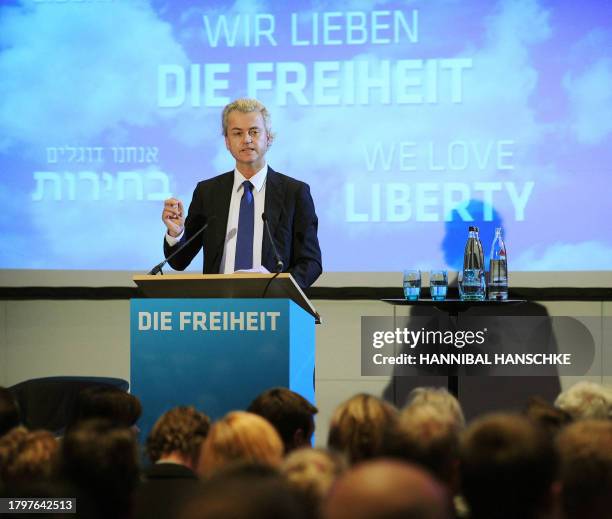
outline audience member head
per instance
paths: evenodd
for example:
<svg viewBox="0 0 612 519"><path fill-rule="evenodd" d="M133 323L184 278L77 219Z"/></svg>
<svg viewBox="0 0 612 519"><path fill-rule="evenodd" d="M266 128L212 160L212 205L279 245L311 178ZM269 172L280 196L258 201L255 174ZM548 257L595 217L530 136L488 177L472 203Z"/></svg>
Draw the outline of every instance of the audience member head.
<svg viewBox="0 0 612 519"><path fill-rule="evenodd" d="M323 518L328 519L445 519L450 517L450 500L444 488L425 471L418 467L397 461L381 459L364 462L354 467L338 479L332 488L323 506Z"/></svg>
<svg viewBox="0 0 612 519"><path fill-rule="evenodd" d="M277 471L266 465L242 464L222 469L205 482L198 494L188 500L178 518L183 519L310 519L306 514L303 503L286 481Z"/></svg>
<svg viewBox="0 0 612 519"><path fill-rule="evenodd" d="M198 473L202 476L208 476L229 464L244 462L258 463L275 467L280 466L284 450L282 440L274 427L265 419L252 413L237 411L229 413L213 424L207 437L202 444L198 467Z"/></svg>
<svg viewBox="0 0 612 519"><path fill-rule="evenodd" d="M425 404L435 407L442 413L455 422L458 430L462 430L465 426L465 418L458 399L445 388L437 387L417 387L410 392L405 407L408 407Z"/></svg>
<svg viewBox="0 0 612 519"><path fill-rule="evenodd" d="M314 415L318 412L317 408L299 394L286 388L279 387L267 390L254 399L248 407L247 411L261 416L270 422L276 429L284 443L285 453L297 448L310 445L315 426L314 421Z"/></svg>
<svg viewBox="0 0 612 519"><path fill-rule="evenodd" d="M59 445L57 440L51 432L43 430L37 430L23 434L19 433L19 438L15 443L16 449L8 463L2 465L2 477L7 488L24 488L31 484L46 481L51 481L56 474Z"/></svg>
<svg viewBox="0 0 612 519"><path fill-rule="evenodd" d="M6 469L12 465L13 461L22 445L29 432L24 426L13 427L9 432L0 437L0 482L4 481L5 486L7 484L7 478Z"/></svg>
<svg viewBox="0 0 612 519"><path fill-rule="evenodd" d="M157 421L149 434L146 444L147 454L153 463L163 460L176 461L196 471L201 445L210 430L210 419L203 413L198 411L193 407L180 406L172 409L163 414Z"/></svg>
<svg viewBox="0 0 612 519"><path fill-rule="evenodd" d="M117 426L111 421L98 419L80 422L68 430L62 441L60 452L60 474L77 489L80 509L82 499L84 507L88 506L95 510L97 517L112 517L119 518L129 516L131 495L139 480L139 453L135 435L130 428Z"/></svg>
<svg viewBox="0 0 612 519"><path fill-rule="evenodd" d="M552 405L540 397L529 397L524 414L528 418L540 426L553 438L565 426L571 423L572 419L571 415L565 411Z"/></svg>
<svg viewBox="0 0 612 519"><path fill-rule="evenodd" d="M18 404L10 390L0 386L0 437L1 437L13 428L18 426L20 423L20 416Z"/></svg>
<svg viewBox="0 0 612 519"><path fill-rule="evenodd" d="M575 384L567 390L561 393L557 398L555 402L555 406L570 414L575 419L612 419L612 388L588 381L582 381Z"/></svg>
<svg viewBox="0 0 612 519"><path fill-rule="evenodd" d="M562 503L565 519L597 519L609 516L612 510L612 421L606 420L582 420L566 427L558 436L557 443L561 461Z"/></svg>
<svg viewBox="0 0 612 519"><path fill-rule="evenodd" d="M346 401L336 408L331 419L328 438L328 446L347 455L351 464L372 458L380 454L384 435L387 428L393 423L397 416L397 409L379 398L366 394L359 394Z"/></svg>
<svg viewBox="0 0 612 519"><path fill-rule="evenodd" d="M288 455L281 466L281 470L293 488L303 495L310 515L314 517L320 515L320 508L322 503L333 483L345 472L348 467L346 460L342 455L319 448L304 448L295 450Z"/></svg>
<svg viewBox="0 0 612 519"><path fill-rule="evenodd" d="M397 421L389 429L385 438L383 450L385 456L402 459L423 466L448 486L449 490L454 494L459 491L459 444L460 426L453 415L427 403L428 404L413 404L402 410Z"/></svg>
<svg viewBox="0 0 612 519"><path fill-rule="evenodd" d="M534 518L550 509L553 505L553 485L556 481L557 469L557 456L550 437L540 428L524 417L517 415L498 414L487 416L474 421L466 430L461 442L461 481L464 495L471 510L473 518L499 519Z"/></svg>
<svg viewBox="0 0 612 519"><path fill-rule="evenodd" d="M77 422L94 419L101 419L108 420L118 426L130 427L135 425L142 412L142 406L138 398L116 387L103 385L86 388L78 394L76 401L75 416L72 424Z"/></svg>

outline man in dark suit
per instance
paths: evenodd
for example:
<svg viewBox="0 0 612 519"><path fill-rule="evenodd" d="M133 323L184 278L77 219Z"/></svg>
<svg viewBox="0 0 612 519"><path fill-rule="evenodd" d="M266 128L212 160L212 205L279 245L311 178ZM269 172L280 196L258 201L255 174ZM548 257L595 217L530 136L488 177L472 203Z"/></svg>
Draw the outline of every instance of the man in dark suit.
<svg viewBox="0 0 612 519"><path fill-rule="evenodd" d="M230 273L235 271L265 268L275 272L277 263L270 240L265 230L262 215L266 216L274 242L284 266L284 271L291 273L300 287L308 287L318 278L322 270L321 254L317 236L318 220L308 185L275 171L266 164L265 155L273 140L268 110L258 101L253 99L240 99L224 107L222 123L226 146L236 161L235 170L198 183L185 220L182 202L174 197L165 201L162 219L167 228L164 244L166 258L204 225L209 223L201 239L197 238L169 262L175 270L184 270L203 246L204 250L204 273Z"/></svg>

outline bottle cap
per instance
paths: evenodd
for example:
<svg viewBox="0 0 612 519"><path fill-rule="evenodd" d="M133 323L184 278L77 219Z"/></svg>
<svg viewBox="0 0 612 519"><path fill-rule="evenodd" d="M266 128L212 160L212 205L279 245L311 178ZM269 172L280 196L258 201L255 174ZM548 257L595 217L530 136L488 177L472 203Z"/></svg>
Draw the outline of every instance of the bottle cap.
<svg viewBox="0 0 612 519"><path fill-rule="evenodd" d="M469 232L479 232L479 230L477 226L469 226Z"/></svg>

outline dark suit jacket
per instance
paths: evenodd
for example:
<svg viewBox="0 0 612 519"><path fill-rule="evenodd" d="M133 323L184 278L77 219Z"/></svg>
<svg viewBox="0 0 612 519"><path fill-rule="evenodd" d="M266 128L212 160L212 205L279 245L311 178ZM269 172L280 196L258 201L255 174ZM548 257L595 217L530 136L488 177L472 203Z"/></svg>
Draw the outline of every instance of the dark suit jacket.
<svg viewBox="0 0 612 519"><path fill-rule="evenodd" d="M267 217L273 239L284 265L285 272L290 272L301 287L308 287L318 278L322 271L321 254L317 235L318 221L308 184L276 172L268 166L264 212ZM185 223L185 231L181 241L171 248L164 239L164 251L166 258L203 226L205 222L209 222L208 228L203 232L202 239L197 238L168 263L176 270L184 270L203 247L204 251L204 273L219 273L222 259L234 175L233 171L199 182L195 189ZM267 234L264 229L262 248L262 265L273 273L276 266L273 249Z"/></svg>
<svg viewBox="0 0 612 519"><path fill-rule="evenodd" d="M131 519L171 519L175 517L181 507L187 499L198 487L198 480L194 472L185 466L171 463L154 464L144 472L145 480L137 489L134 496L134 507Z"/></svg>

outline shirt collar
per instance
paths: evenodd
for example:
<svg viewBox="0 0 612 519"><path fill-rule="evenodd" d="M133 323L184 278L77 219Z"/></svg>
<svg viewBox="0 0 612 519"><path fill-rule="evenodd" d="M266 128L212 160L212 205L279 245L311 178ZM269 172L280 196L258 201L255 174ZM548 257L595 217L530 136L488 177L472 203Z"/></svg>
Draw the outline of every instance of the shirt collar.
<svg viewBox="0 0 612 519"><path fill-rule="evenodd" d="M266 163L258 172L249 179L246 179L242 174L236 167L234 170L234 191L238 190L244 181L249 180L253 184L254 188L257 192L261 191L265 183L268 167Z"/></svg>

